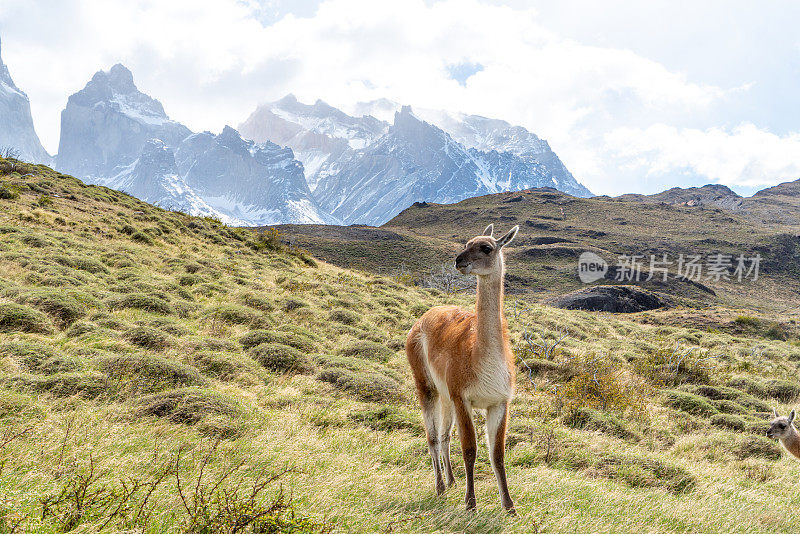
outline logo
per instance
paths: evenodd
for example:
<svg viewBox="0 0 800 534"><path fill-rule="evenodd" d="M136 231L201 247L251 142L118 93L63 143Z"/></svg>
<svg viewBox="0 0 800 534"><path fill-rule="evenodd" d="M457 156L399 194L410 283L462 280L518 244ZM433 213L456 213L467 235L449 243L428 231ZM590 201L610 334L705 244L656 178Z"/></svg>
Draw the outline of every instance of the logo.
<svg viewBox="0 0 800 534"><path fill-rule="evenodd" d="M604 278L608 270L608 265L606 261L598 255L592 252L586 251L579 256L578 265L578 275L582 283L590 283Z"/></svg>

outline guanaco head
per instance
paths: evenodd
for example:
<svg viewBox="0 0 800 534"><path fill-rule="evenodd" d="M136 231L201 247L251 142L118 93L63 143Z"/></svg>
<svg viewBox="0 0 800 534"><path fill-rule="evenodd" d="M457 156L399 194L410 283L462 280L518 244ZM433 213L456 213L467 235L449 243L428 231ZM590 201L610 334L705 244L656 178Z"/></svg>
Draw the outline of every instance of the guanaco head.
<svg viewBox="0 0 800 534"><path fill-rule="evenodd" d="M786 416L779 416L776 409L772 409L775 417L772 421L769 429L767 432L767 437L775 439L783 439L788 437L792 434L793 422L795 415L795 409L792 410L788 417Z"/></svg>
<svg viewBox="0 0 800 534"><path fill-rule="evenodd" d="M487 275L502 269L502 256L501 249L513 240L519 228L518 226L513 227L508 233L497 239L492 236L493 230L493 223L484 230L484 234L476 237L467 242L465 248L457 257L455 263L456 268L463 274Z"/></svg>

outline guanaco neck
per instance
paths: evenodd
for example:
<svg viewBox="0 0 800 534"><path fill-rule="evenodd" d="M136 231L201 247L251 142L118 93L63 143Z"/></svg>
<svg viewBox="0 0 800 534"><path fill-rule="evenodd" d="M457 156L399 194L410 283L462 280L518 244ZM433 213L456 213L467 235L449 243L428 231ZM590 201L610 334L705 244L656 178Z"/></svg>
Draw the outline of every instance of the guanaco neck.
<svg viewBox="0 0 800 534"><path fill-rule="evenodd" d="M490 274L478 276L476 311L477 318L476 325L476 348L485 353L485 351L502 347L503 333L502 329L504 282L504 263L501 255L500 260L500 268Z"/></svg>
<svg viewBox="0 0 800 534"><path fill-rule="evenodd" d="M800 435L797 431L792 425L792 432L788 438L781 440L786 450L796 457L800 458Z"/></svg>

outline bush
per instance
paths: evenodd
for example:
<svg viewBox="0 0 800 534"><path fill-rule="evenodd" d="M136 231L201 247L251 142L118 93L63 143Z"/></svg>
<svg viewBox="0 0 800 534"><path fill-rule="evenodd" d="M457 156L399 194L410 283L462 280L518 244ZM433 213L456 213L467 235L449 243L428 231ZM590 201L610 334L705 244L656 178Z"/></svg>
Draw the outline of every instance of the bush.
<svg viewBox="0 0 800 534"><path fill-rule="evenodd" d="M357 341L341 347L338 351L339 355L365 359L382 362L386 362L394 355L393 351L384 345L370 341Z"/></svg>
<svg viewBox="0 0 800 534"><path fill-rule="evenodd" d="M212 307L205 311L205 315L216 321L221 321L228 324L237 325L251 325L259 323L261 318L260 314L247 307L231 304Z"/></svg>
<svg viewBox="0 0 800 534"><path fill-rule="evenodd" d="M0 199L5 200L11 200L18 199L20 196L18 189L15 188L6 184L0 184Z"/></svg>
<svg viewBox="0 0 800 534"><path fill-rule="evenodd" d="M120 385L126 390L138 392L147 392L176 387L198 385L204 385L206 381L197 369L188 365L161 357L145 354L132 354L130 355L117 355L100 359L97 364L98 368L111 378L120 381Z"/></svg>
<svg viewBox="0 0 800 534"><path fill-rule="evenodd" d="M248 293L243 295L241 299L243 304L250 307L261 311L268 312L275 310L275 305L273 301L265 297L260 296L250 293Z"/></svg>
<svg viewBox="0 0 800 534"><path fill-rule="evenodd" d="M46 334L52 332L52 325L48 317L43 313L28 306L12 303L0 303L0 332L16 332L39 333Z"/></svg>
<svg viewBox="0 0 800 534"><path fill-rule="evenodd" d="M267 369L280 373L291 372L296 372L303 373L313 371L313 366L307 356L295 348L290 346L278 343L264 343L257 346L251 350L251 354L254 359Z"/></svg>
<svg viewBox="0 0 800 534"><path fill-rule="evenodd" d="M160 297L149 295L142 293L130 293L118 298L110 300L109 305L113 308L130 308L139 309L164 315L168 315L172 313L172 308L169 303Z"/></svg>
<svg viewBox="0 0 800 534"><path fill-rule="evenodd" d="M221 352L214 350L205 350L194 353L191 358L194 365L198 367L200 371L207 375L212 376L220 380L226 381L238 379L245 375L251 375L254 377L262 377L264 373L252 359L242 354L225 352Z"/></svg>
<svg viewBox="0 0 800 534"><path fill-rule="evenodd" d="M419 414L410 412L393 406L375 406L366 409L352 412L348 416L351 420L362 424L375 430L386 431L405 429L417 432L422 430L421 420Z"/></svg>
<svg viewBox="0 0 800 534"><path fill-rule="evenodd" d="M192 262L185 265L185 269L187 273L194 274L198 272L204 268L201 264L194 262Z"/></svg>
<svg viewBox="0 0 800 534"><path fill-rule="evenodd" d="M373 372L359 373L342 368L332 367L323 370L317 375L317 379L331 384L338 389L352 394L363 401L382 402L399 400L403 397L401 388L396 381Z"/></svg>
<svg viewBox="0 0 800 534"><path fill-rule="evenodd" d="M303 307L307 307L308 303L302 300L290 298L284 301L283 306L284 311L290 312Z"/></svg>
<svg viewBox="0 0 800 534"><path fill-rule="evenodd" d="M0 345L0 354L10 357L31 372L49 374L72 372L80 369L80 364L71 356L60 353L48 346L38 343L23 341L10 341Z"/></svg>
<svg viewBox="0 0 800 534"><path fill-rule="evenodd" d="M360 316L356 313L348 310L342 309L335 309L330 312L328 317L330 321L338 322L347 325L353 325L357 324L360 320Z"/></svg>
<svg viewBox="0 0 800 534"><path fill-rule="evenodd" d="M668 464L658 459L641 457L627 454L607 453L600 456L597 462L586 471L591 476L601 476L609 479L623 482L633 487L662 487L673 493L677 494L692 490L696 484L696 479L690 472L681 467Z"/></svg>
<svg viewBox="0 0 800 534"><path fill-rule="evenodd" d="M753 457L758 457L773 460L778 460L781 456L781 448L774 442L763 436L747 436L740 441L734 446L733 451L734 456L740 460Z"/></svg>
<svg viewBox="0 0 800 534"><path fill-rule="evenodd" d="M40 290L35 290L24 293L18 297L18 301L23 304L29 304L48 314L52 317L63 327L69 326L77 320L86 315L86 306L82 303L71 294L60 290L52 290L42 289Z"/></svg>
<svg viewBox="0 0 800 534"><path fill-rule="evenodd" d="M725 414L734 414L745 415L749 414L751 410L749 410L740 404L736 402L729 400L721 399L719 400L712 400L711 403L716 409Z"/></svg>
<svg viewBox="0 0 800 534"><path fill-rule="evenodd" d="M131 239L137 242L142 243L148 245L153 245L153 240L150 236L145 233L141 231L137 231L131 235Z"/></svg>
<svg viewBox="0 0 800 534"><path fill-rule="evenodd" d="M170 342L169 336L164 332L158 329L146 326L137 326L130 329L124 334L124 338L133 344L141 347L153 350L162 350L169 346Z"/></svg>
<svg viewBox="0 0 800 534"><path fill-rule="evenodd" d="M78 396L89 399L102 395L107 389L107 377L97 372L78 372L74 373L59 373L51 375L35 375L27 374L12 376L3 381L16 388L36 393L49 393L57 397L65 397Z"/></svg>
<svg viewBox="0 0 800 534"><path fill-rule="evenodd" d="M711 416L717 414L718 410L711 405L708 400L701 396L676 390L666 390L664 394L663 402L666 406L674 408L688 413L694 415Z"/></svg>
<svg viewBox="0 0 800 534"><path fill-rule="evenodd" d="M794 401L800 394L800 383L778 379L768 379L763 382L763 386L765 395L770 398L774 398L781 402L786 403Z"/></svg>
<svg viewBox="0 0 800 534"><path fill-rule="evenodd" d="M732 430L740 432L744 432L747 426L745 420L738 416L729 414L717 414L711 417L711 424L718 427Z"/></svg>
<svg viewBox="0 0 800 534"><path fill-rule="evenodd" d="M146 396L138 400L135 404L135 414L141 416L149 415L167 419L172 422L193 425L198 423L203 419L209 416L221 417L231 419L240 417L243 413L241 407L227 396L211 391L195 388L181 388Z"/></svg>
<svg viewBox="0 0 800 534"><path fill-rule="evenodd" d="M179 279L179 284L182 286L192 286L201 283L205 281L201 276L195 275L186 273L188 274L181 275Z"/></svg>
<svg viewBox="0 0 800 534"><path fill-rule="evenodd" d="M245 349L249 349L263 343L278 343L290 346L307 353L315 350L316 346L315 342L296 333L260 329L251 331L240 338L239 341Z"/></svg>
<svg viewBox="0 0 800 534"><path fill-rule="evenodd" d="M627 424L621 419L612 414L606 413L590 408L580 408L567 414L564 421L570 427L588 430L595 430L619 438L634 441L640 441L643 437L638 433L627 428Z"/></svg>

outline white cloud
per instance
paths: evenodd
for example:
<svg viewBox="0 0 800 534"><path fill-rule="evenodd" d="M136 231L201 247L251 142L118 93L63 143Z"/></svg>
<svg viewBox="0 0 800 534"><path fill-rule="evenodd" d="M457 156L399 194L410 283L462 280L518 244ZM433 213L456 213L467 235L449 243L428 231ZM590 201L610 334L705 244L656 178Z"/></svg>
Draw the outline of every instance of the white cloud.
<svg viewBox="0 0 800 534"><path fill-rule="evenodd" d="M751 123L744 123L729 131L719 127L705 130L685 128L681 129L663 124L656 124L644 129L620 128L606 135L605 139L610 152L618 157L630 167L648 175L654 175L690 171L713 182L732 186L759 187L800 178L800 134L779 136L758 128Z"/></svg>
<svg viewBox="0 0 800 534"><path fill-rule="evenodd" d="M261 7L253 1L222 0L124 1L78 0L61 1L0 0L0 18L4 56L18 85L30 94L37 129L51 152L57 148L59 117L69 95L82 87L95 71L120 61L131 69L140 89L161 100L170 116L196 130L219 130L225 124L239 124L258 103L292 92L306 102L319 98L345 108L357 101L383 97L421 107L450 109L501 118L527 127L549 141L578 179L597 192L642 190L642 170L620 177L616 167L637 158L653 161L653 173L675 168L658 149L657 141L633 155L619 149L626 136L633 137L660 123L680 132L669 139L684 138L699 120L713 120L698 131L717 127L709 111L748 89L743 83L729 89L698 81L628 49L583 44L558 34L534 9L484 4L476 0L447 0L430 4L420 0L369 1L363 0L329 0L321 3L314 16L287 15L271 25L262 24L263 12L276 9L273 3ZM775 166L757 158L779 155L781 173L791 172L793 158L783 153L789 145L768 132L762 132L763 149L753 154L748 181L763 171L765 183L777 183ZM735 144L743 134L715 136L720 147L714 154L696 154L706 163L687 166L710 179L720 179L726 139ZM481 64L484 68L467 79L463 86L451 77L448 66L465 62Z"/></svg>

